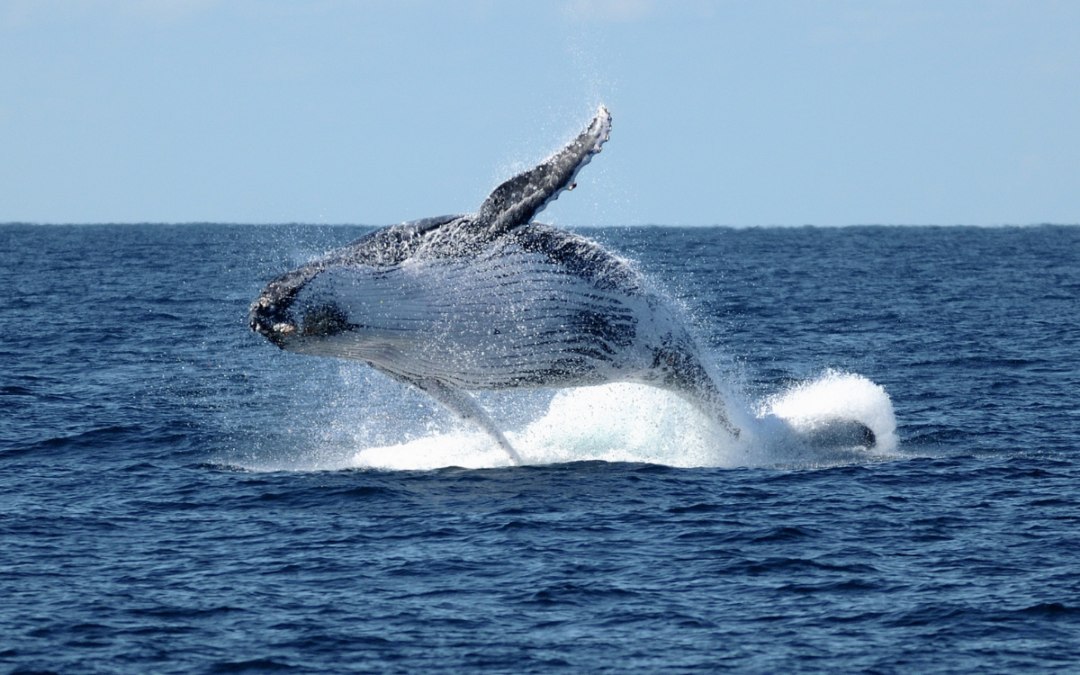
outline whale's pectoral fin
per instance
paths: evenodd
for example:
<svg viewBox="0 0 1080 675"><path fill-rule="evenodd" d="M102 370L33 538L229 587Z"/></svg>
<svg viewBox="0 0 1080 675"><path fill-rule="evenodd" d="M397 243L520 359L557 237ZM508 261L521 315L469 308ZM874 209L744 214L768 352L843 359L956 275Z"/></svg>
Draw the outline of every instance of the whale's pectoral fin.
<svg viewBox="0 0 1080 675"><path fill-rule="evenodd" d="M651 368L641 377L639 381L673 391L697 407L699 411L737 439L740 437L740 430L729 418L726 408L724 395L695 354L688 341L671 340L670 342L654 352Z"/></svg>
<svg viewBox="0 0 1080 675"><path fill-rule="evenodd" d="M468 393L440 380L432 378L427 378L407 381L426 393L460 417L478 426L489 434L508 454L513 464L520 465L522 461L520 457L487 414Z"/></svg>
<svg viewBox="0 0 1080 675"><path fill-rule="evenodd" d="M574 179L578 171L589 162L593 155L601 151L601 146L608 140L611 124L611 115L605 107L601 106L589 126L574 140L562 150L530 170L515 176L495 189L482 205L472 226L485 236L493 238L527 223L549 203L558 197L562 190L575 187Z"/></svg>

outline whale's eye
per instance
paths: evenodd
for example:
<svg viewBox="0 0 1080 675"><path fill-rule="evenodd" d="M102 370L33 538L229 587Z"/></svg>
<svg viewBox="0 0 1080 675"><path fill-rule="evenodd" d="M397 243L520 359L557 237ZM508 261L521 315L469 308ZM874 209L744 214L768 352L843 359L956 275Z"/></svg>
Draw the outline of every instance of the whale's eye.
<svg viewBox="0 0 1080 675"><path fill-rule="evenodd" d="M306 337L334 335L349 330L353 327L348 321L344 313L335 304L327 304L308 309L304 314L302 335Z"/></svg>

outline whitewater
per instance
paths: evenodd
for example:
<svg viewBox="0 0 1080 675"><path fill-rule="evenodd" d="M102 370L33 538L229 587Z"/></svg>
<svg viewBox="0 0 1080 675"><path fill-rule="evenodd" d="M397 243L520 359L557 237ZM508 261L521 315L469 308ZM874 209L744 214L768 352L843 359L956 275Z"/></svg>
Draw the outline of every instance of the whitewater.
<svg viewBox="0 0 1080 675"><path fill-rule="evenodd" d="M829 372L814 380L796 385L737 412L743 434L737 440L676 394L638 384L622 383L565 389L549 393L487 394L482 400L499 413L511 408L519 418L529 406L539 411L531 422L506 434L526 464L550 464L580 461L639 462L679 467L821 466L847 462L883 460L898 456L893 407L883 388L858 375ZM402 398L401 385L388 381L374 383L379 392L364 392L355 366L342 366L341 394L332 407L340 413L328 419L322 416L309 427L290 429L294 442L307 448L289 461L240 461L237 465L254 471L351 469L428 470L444 467L490 468L511 466L508 456L484 434L434 411L439 420L415 424L413 415L437 404L411 401L377 416L363 410L367 397ZM879 440L873 450L808 446L799 433L833 419L865 419ZM400 442L372 446L373 439L396 438Z"/></svg>

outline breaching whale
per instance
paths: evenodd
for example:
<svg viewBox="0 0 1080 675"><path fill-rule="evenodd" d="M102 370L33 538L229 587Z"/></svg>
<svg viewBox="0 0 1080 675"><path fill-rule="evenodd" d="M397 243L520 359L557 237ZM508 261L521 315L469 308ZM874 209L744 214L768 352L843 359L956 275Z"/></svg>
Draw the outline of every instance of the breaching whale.
<svg viewBox="0 0 1080 675"><path fill-rule="evenodd" d="M474 214L434 217L383 228L271 281L249 308L249 325L280 348L298 353L360 360L392 378L422 390L455 413L481 427L519 464L520 456L468 391L583 386L621 381L642 383L677 392L733 436L740 433L727 414L724 394L702 363L694 340L663 299L649 290L641 277L628 264L589 239L531 220L563 191L575 188L575 177L609 139L611 114L602 105L588 127L558 153L498 186Z"/></svg>

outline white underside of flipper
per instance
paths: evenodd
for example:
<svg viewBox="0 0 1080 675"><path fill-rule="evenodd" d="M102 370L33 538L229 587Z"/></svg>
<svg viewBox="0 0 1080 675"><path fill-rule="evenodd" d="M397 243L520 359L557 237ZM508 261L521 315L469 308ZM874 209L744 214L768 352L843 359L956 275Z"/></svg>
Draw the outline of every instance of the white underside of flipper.
<svg viewBox="0 0 1080 675"><path fill-rule="evenodd" d="M439 380L430 378L410 382L415 386L426 393L461 418L479 427L491 436L496 442L507 454L514 465L522 465L521 458L499 429L486 413L468 393Z"/></svg>

